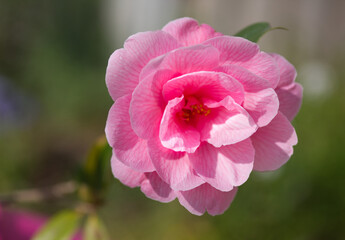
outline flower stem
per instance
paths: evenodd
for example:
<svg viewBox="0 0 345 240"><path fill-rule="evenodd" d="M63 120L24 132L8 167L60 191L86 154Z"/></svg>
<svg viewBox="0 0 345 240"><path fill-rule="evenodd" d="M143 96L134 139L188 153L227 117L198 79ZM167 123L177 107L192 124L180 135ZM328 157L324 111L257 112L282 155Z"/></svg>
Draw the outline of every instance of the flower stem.
<svg viewBox="0 0 345 240"><path fill-rule="evenodd" d="M20 190L4 194L0 194L0 205L4 205L16 203L25 203L40 202L48 200L57 199L69 194L75 193L77 189L77 185L75 181L66 181L68 182L63 182L49 187L39 188Z"/></svg>

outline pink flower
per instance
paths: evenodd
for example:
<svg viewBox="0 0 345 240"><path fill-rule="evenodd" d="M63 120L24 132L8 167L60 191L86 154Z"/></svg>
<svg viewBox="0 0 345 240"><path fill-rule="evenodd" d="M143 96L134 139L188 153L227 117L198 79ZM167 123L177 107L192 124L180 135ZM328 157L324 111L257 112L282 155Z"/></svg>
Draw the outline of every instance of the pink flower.
<svg viewBox="0 0 345 240"><path fill-rule="evenodd" d="M128 38L123 48L115 51L110 57L106 74L106 81L109 92L115 102L110 110L105 131L109 144L113 147L112 167L114 176L130 187L140 186L142 191L147 197L163 202L170 202L177 197L180 203L193 214L201 215L206 211L212 215L221 214L228 208L236 193L238 187L247 180L252 170L264 171L277 169L289 159L293 152L293 146L298 143L294 128L290 123L301 106L302 88L299 84L294 82L296 75L294 67L280 55L262 52L256 44L240 37L224 36L205 24L200 25L192 18L181 18L168 23L162 30L138 33Z"/></svg>

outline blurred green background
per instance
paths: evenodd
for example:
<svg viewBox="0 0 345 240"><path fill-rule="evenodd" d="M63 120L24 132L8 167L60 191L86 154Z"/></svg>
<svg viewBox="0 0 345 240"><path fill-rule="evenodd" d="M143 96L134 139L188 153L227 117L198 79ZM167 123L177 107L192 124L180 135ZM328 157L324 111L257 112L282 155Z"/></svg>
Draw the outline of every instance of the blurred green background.
<svg viewBox="0 0 345 240"><path fill-rule="evenodd" d="M112 103L106 88L104 78L108 58L115 49L120 48L129 35L139 31L159 29L169 21L178 17L189 16L209 24L225 34L233 34L253 22L268 21L274 26L287 27L289 31L273 31L264 36L258 43L263 50L282 54L296 66L299 75L297 79L304 87L304 98L301 111L293 123L300 139L292 159L277 172L253 173L247 183L241 187L231 206L223 215L214 217L206 215L199 217L192 215L175 201L168 204L159 203L146 198L139 190L127 188L114 179L109 192L106 205L100 210L113 239L332 239L345 239L345 70L344 66L345 58L345 1L329 0L273 1L267 0L237 1L214 0L151 0L147 1L123 0L69 0L44 1L0 0L0 192L36 187L48 186L72 178L96 138L103 134L108 111ZM49 216L68 204L60 203L22 206Z"/></svg>

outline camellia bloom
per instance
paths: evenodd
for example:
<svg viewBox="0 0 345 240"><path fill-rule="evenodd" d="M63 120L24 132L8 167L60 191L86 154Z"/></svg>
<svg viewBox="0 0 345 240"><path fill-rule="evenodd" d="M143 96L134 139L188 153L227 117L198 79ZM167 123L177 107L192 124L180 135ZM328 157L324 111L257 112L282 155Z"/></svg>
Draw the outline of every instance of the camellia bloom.
<svg viewBox="0 0 345 240"><path fill-rule="evenodd" d="M147 197L163 202L168 202L178 198L179 202L193 214L201 215L206 211L212 215L221 214L228 208L236 193L238 187L247 180L252 170L264 171L277 169L289 159L293 152L293 146L298 142L294 128L290 123L301 106L302 88L299 84L294 82L296 75L295 69L286 59L279 55L262 52L256 44L243 38L224 35L214 31L209 25L201 24L190 18L181 18L168 23L162 30L138 33L128 38L122 48L114 52L109 59L106 75L106 83L110 94L115 103L110 109L106 127L106 135L109 143L113 149L112 166L114 176L130 187L140 186L142 191Z"/></svg>

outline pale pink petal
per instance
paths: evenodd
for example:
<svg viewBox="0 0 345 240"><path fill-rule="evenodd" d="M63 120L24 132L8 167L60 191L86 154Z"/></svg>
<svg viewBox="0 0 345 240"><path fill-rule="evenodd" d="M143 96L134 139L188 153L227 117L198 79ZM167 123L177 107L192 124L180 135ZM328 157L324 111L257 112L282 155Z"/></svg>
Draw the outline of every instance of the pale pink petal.
<svg viewBox="0 0 345 240"><path fill-rule="evenodd" d="M297 136L293 127L289 121L284 115L279 112L273 120L266 126L258 129L258 130L251 138L253 145L255 149L255 153L254 170L262 171L273 170L277 169L283 165L290 158L293 153L293 146L297 144Z"/></svg>
<svg viewBox="0 0 345 240"><path fill-rule="evenodd" d="M237 187L228 192L223 192L216 189L207 184L202 185L189 191L184 191L178 192L178 199L181 205L182 205L189 211L193 214L198 215L203 215L207 211L211 216L223 214L229 207L235 196L237 191Z"/></svg>
<svg viewBox="0 0 345 240"><path fill-rule="evenodd" d="M279 102L278 97L275 91L271 88L267 88L258 92L246 92L244 101L243 106L253 119L258 126L261 127L265 126L277 115L279 107Z"/></svg>
<svg viewBox="0 0 345 240"><path fill-rule="evenodd" d="M146 179L142 181L141 186L141 191L148 197L155 200L162 202L169 202L173 201L176 197L176 193L170 188L170 186L161 179L156 172L151 172L153 173L145 173L145 175Z"/></svg>
<svg viewBox="0 0 345 240"><path fill-rule="evenodd" d="M166 103L162 96L162 92L163 86L169 79L173 78L175 73L170 70L161 70L156 73L150 75L143 80L142 80L133 93L132 98L129 109L130 117L131 124L134 131L140 138L147 139L153 136L158 135L159 131L159 127Z"/></svg>
<svg viewBox="0 0 345 240"><path fill-rule="evenodd" d="M217 37L211 39L204 42L203 45L211 45L215 47L219 50L220 54L220 61L222 64L227 63L231 64L236 63L244 62L248 61L260 52L258 45L250 41L243 38L230 36L221 36Z"/></svg>
<svg viewBox="0 0 345 240"><path fill-rule="evenodd" d="M135 57L130 55L125 49L118 49L110 56L106 72L106 84L109 92L113 100L116 101L116 99L120 97L131 93L138 84L138 78L141 68L141 67L136 61Z"/></svg>
<svg viewBox="0 0 345 240"><path fill-rule="evenodd" d="M155 170L149 156L147 148L147 141L139 138L134 132L131 127L129 112L129 106L131 98L131 95L127 95L117 99L117 100L110 109L107 122L105 131L109 144L113 147L114 153L118 159L126 165L132 168L137 171L142 172L149 172Z"/></svg>
<svg viewBox="0 0 345 240"><path fill-rule="evenodd" d="M194 188L200 185L204 182L200 177L196 175L192 167L187 153L183 152L176 152L172 150L163 147L158 139L148 140L148 143L150 156L158 174L164 182L168 183L172 189L177 191L182 190L189 190Z"/></svg>
<svg viewBox="0 0 345 240"><path fill-rule="evenodd" d="M181 18L170 22L164 26L162 30L170 34L185 46L193 45L201 43L208 39L218 36L222 35L221 33L217 33L213 28L206 24L199 24L195 19L184 17L186 18Z"/></svg>
<svg viewBox="0 0 345 240"><path fill-rule="evenodd" d="M284 86L291 85L289 84L293 83L297 75L296 69L295 69L293 65L289 62L282 56L278 54L272 53L269 54L275 59L279 69L280 73L280 78L277 88Z"/></svg>
<svg viewBox="0 0 345 240"><path fill-rule="evenodd" d="M194 154L190 154L190 159L193 167L199 176L216 189L223 191L230 191L235 186L242 185L248 178L253 168L254 156L255 151L249 138L244 141L234 144L217 148L207 143L203 143Z"/></svg>
<svg viewBox="0 0 345 240"><path fill-rule="evenodd" d="M190 153L195 151L200 144L200 133L193 127L178 119L177 114L184 106L184 96L171 100L166 107L163 116L160 128L159 134L162 145L165 147L175 151L181 151Z"/></svg>
<svg viewBox="0 0 345 240"><path fill-rule="evenodd" d="M125 165L115 157L114 153L111 159L111 164L112 170L114 177L118 179L124 184L130 187L138 187L145 178L144 174L133 170Z"/></svg>
<svg viewBox="0 0 345 240"><path fill-rule="evenodd" d="M195 45L195 46L180 48L170 52L170 53L161 56L151 60L143 69L140 75L140 79L144 78L153 72L157 71L161 69L169 69L174 71L180 75L193 72L200 71L205 71L212 70L219 65L219 53L217 49L211 46Z"/></svg>
<svg viewBox="0 0 345 240"><path fill-rule="evenodd" d="M245 91L250 92L256 92L270 87L270 83L265 79L254 74L248 70L243 67L235 65L230 64L228 65L223 65L216 68L213 70L216 71L223 72L231 76L241 83L243 86Z"/></svg>
<svg viewBox="0 0 345 240"><path fill-rule="evenodd" d="M168 101L177 97L181 97L183 95L187 96L191 96L203 98L208 98L219 101L230 95L239 105L243 102L244 97L244 93L243 86L236 80L230 76L226 74L219 72L206 72L202 71L198 72L182 75L171 80L165 84L163 90L163 94L164 98Z"/></svg>
<svg viewBox="0 0 345 240"><path fill-rule="evenodd" d="M128 38L125 43L123 49L116 50L110 57L106 73L106 83L110 94L114 101L120 97L132 93L139 82L139 74L143 67L152 59L179 47L181 45L172 36L162 31L158 31L154 32L148 32L138 33Z"/></svg>
<svg viewBox="0 0 345 240"><path fill-rule="evenodd" d="M166 55L166 54L159 56L150 60L145 66L140 73L139 78L139 82L146 78L150 75L155 73L163 68L160 68L161 64L164 59Z"/></svg>
<svg viewBox="0 0 345 240"><path fill-rule="evenodd" d="M236 103L234 101L231 97L227 96L226 98L219 102L211 103L206 102L206 106L210 109L210 114L207 116L201 116L198 121L196 128L200 131L200 135L201 141L206 141L216 147L232 144L239 142L251 136L256 130L257 126L251 117L246 110Z"/></svg>
<svg viewBox="0 0 345 240"><path fill-rule="evenodd" d="M265 79L270 83L270 88L274 88L278 85L279 79L279 69L275 59L268 54L264 52L259 53L249 60L238 64L243 67L247 69L253 73Z"/></svg>
<svg viewBox="0 0 345 240"><path fill-rule="evenodd" d="M302 103L303 91L303 87L298 83L291 83L293 84L275 89L278 96L280 104L279 111L283 113L290 121L292 121L298 112L300 108Z"/></svg>

